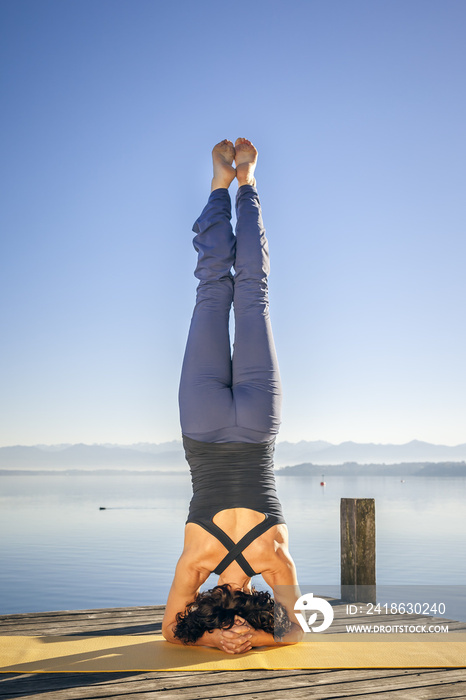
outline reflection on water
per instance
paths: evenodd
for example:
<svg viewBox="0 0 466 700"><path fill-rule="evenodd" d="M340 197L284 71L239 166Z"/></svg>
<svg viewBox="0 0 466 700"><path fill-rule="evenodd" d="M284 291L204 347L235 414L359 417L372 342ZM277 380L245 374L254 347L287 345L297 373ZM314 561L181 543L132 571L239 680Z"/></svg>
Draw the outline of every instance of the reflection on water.
<svg viewBox="0 0 466 700"><path fill-rule="evenodd" d="M183 542L183 532L191 491L189 475L64 476L32 476L2 477L0 483L0 553L2 564L0 572L0 613L6 613L164 604ZM462 584L466 581L466 563L463 555L466 531L465 509L466 479L413 477L402 483L398 477L326 477L326 487L320 487L320 478L282 476L276 479L290 533L290 548L296 563L300 580L317 584L339 584L339 510L341 497L370 497L376 499L377 555L377 581L386 584ZM217 578L212 575L206 585L213 585Z"/></svg>

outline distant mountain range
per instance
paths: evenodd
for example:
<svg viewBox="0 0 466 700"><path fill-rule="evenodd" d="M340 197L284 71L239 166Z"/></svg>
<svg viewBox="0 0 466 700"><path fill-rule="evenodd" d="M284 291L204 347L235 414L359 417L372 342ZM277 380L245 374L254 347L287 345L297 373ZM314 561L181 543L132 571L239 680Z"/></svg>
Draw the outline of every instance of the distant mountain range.
<svg viewBox="0 0 466 700"><path fill-rule="evenodd" d="M437 476L448 477L446 476L466 477L466 461L460 462L416 462L412 463L406 462L400 462L396 464L359 464L352 462L347 462L343 464L326 466L307 463L287 467L277 470L277 474L282 476L303 477L312 477L324 480L333 476L383 476L390 477Z"/></svg>
<svg viewBox="0 0 466 700"><path fill-rule="evenodd" d="M386 444L344 442L338 445L325 442L304 442L294 443L282 442L277 444L277 466L290 466L305 462L311 462L317 465L334 465L352 462L359 464L393 464L403 462L453 462L466 460L466 443L455 446L436 445L414 440L408 443L400 445Z"/></svg>
<svg viewBox="0 0 466 700"><path fill-rule="evenodd" d="M91 470L105 468L109 469L150 470L182 470L185 464L184 454L181 442L174 441L160 444L150 444L140 443L128 446L124 446L108 444L90 445L81 444L49 446L45 445L31 446L16 446L0 448L0 469L27 470L54 470L77 469Z"/></svg>
<svg viewBox="0 0 466 700"><path fill-rule="evenodd" d="M122 469L140 471L178 471L186 469L182 445L179 440L159 444L141 443L126 446L111 444L97 444L14 446L0 448L0 470L22 470L33 471L78 469L83 470L108 469ZM436 445L415 440L402 445L345 442L337 445L321 441L281 442L277 443L275 464L277 468L299 466L308 468L311 463L317 470L332 465L343 465L353 473L357 472L357 465L367 465L377 472L376 465L393 465L403 463L417 464L446 463L457 463L466 461L466 443L455 446Z"/></svg>

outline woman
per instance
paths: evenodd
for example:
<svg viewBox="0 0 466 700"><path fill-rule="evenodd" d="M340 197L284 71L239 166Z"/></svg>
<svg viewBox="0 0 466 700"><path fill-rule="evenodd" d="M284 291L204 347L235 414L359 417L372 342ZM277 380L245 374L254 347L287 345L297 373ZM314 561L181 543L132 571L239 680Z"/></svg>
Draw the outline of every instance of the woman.
<svg viewBox="0 0 466 700"><path fill-rule="evenodd" d="M184 358L180 386L180 413L185 453L190 466L194 492L185 529L185 542L168 598L162 629L168 642L212 646L231 653L242 653L256 646L296 643L303 634L293 615L293 605L299 594L294 563L288 551L288 534L280 503L276 494L273 467L274 442L280 426L281 386L268 309L267 277L269 270L268 248L254 174L258 152L250 141L240 137L235 144L225 139L212 150L214 173L209 201L192 229L196 234L193 243L199 255L195 275L200 280ZM281 586L286 593L271 595L251 589L251 578L258 572L270 587ZM228 189L235 176L238 180L236 237L231 226L231 204ZM199 588L212 572L219 575L217 587L200 595ZM229 318L232 302L234 307L235 335L233 356L230 351Z"/></svg>

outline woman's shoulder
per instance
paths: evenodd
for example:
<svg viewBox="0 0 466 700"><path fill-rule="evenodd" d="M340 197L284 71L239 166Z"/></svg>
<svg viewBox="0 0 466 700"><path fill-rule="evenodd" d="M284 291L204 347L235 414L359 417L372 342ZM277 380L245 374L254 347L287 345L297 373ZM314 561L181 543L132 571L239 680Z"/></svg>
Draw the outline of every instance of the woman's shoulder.
<svg viewBox="0 0 466 700"><path fill-rule="evenodd" d="M261 564L259 569L267 583L272 586L275 583L291 584L295 582L296 576L296 569L288 547L288 530L285 523L275 525L263 534L257 541L257 547L254 556L260 560Z"/></svg>
<svg viewBox="0 0 466 700"><path fill-rule="evenodd" d="M215 537L200 525L189 521L185 526L185 530L184 543L182 555L183 566L196 571L209 575L218 563L219 551L222 552L222 545Z"/></svg>

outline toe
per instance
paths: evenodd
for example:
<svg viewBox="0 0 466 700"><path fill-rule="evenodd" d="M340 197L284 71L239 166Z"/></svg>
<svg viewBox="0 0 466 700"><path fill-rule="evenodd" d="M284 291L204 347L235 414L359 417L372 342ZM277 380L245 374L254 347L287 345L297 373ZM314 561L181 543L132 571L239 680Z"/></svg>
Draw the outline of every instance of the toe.
<svg viewBox="0 0 466 700"><path fill-rule="evenodd" d="M248 147L252 147L253 145L251 141L245 138L238 138L236 141L235 146L239 147L243 146Z"/></svg>

